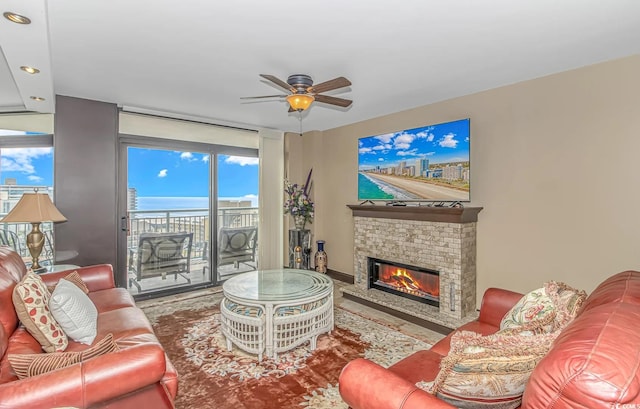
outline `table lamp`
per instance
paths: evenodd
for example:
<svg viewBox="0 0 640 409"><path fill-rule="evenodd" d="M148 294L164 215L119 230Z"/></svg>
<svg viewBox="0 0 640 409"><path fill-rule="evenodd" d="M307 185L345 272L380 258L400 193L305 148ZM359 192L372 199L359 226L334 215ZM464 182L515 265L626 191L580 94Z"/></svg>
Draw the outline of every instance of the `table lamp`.
<svg viewBox="0 0 640 409"><path fill-rule="evenodd" d="M18 202L13 208L0 222L19 223L32 223L32 231L28 233L26 241L28 249L32 258L32 270L39 270L41 267L38 260L43 248L45 238L43 233L40 229L40 223L45 221L56 222L62 222L67 220L58 210L52 202L48 194L44 193L38 193L37 190L33 193L24 193Z"/></svg>

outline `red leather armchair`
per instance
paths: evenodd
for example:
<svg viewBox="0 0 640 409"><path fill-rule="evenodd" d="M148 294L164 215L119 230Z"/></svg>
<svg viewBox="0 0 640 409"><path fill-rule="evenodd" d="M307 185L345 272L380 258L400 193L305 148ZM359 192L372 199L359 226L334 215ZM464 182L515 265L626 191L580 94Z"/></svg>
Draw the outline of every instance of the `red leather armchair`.
<svg viewBox="0 0 640 409"><path fill-rule="evenodd" d="M144 313L136 307L132 298L125 289L115 287L111 265L100 265L76 269L90 291L88 295L98 309L98 333L96 341L111 333L121 350L74 365L40 375L20 380L16 377L7 358L8 354L43 353L40 345L18 321L12 301L13 289L27 271L20 257L8 247L0 247L0 408L4 409L68 407L85 408L172 408L177 391L177 374L157 339ZM71 271L41 275L47 285L52 285ZM69 340L67 351L79 351L89 346Z"/></svg>

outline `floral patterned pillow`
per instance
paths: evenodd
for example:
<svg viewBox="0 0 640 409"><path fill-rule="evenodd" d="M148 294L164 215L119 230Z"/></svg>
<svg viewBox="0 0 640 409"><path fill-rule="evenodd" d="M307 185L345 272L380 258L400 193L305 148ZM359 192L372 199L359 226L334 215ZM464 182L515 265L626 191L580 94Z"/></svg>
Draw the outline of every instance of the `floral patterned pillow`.
<svg viewBox="0 0 640 409"><path fill-rule="evenodd" d="M417 382L416 386L459 408L478 409L482 408L493 409L512 409L520 407L523 393L531 372L548 351L558 332L534 335L506 329L507 333L498 333L486 336L477 333L466 331L455 332L451 340L451 349L448 355L441 361L439 374L433 382Z"/></svg>
<svg viewBox="0 0 640 409"><path fill-rule="evenodd" d="M548 296L544 288L540 288L530 292L522 297L503 318L500 325L500 330L518 328L536 321L540 322L544 321L548 321L551 315L555 315L555 306L552 299ZM553 325L549 325L545 332L549 332L553 329Z"/></svg>
<svg viewBox="0 0 640 409"><path fill-rule="evenodd" d="M51 295L49 291L39 275L29 271L15 287L12 296L13 303L18 317L27 330L42 346L46 352L57 352L64 351L68 345L68 338L54 318L50 311L48 306Z"/></svg>

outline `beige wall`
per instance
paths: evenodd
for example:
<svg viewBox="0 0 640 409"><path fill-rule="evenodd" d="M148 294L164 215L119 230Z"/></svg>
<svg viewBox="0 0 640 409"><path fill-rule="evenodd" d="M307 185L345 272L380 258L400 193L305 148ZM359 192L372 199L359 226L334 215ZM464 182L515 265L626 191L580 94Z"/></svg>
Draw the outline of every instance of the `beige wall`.
<svg viewBox="0 0 640 409"><path fill-rule="evenodd" d="M628 58L612 61L454 99L322 132L308 133L289 143L290 178L301 182L310 166L314 168L314 198L317 205L314 239L325 239L330 269L353 275L353 219L346 204L357 204L357 140L361 137L464 118L471 118L471 206L482 206L478 224L478 300L487 287L498 286L525 292L553 279L590 291L606 276L627 269L640 269L640 78L640 54Z"/></svg>

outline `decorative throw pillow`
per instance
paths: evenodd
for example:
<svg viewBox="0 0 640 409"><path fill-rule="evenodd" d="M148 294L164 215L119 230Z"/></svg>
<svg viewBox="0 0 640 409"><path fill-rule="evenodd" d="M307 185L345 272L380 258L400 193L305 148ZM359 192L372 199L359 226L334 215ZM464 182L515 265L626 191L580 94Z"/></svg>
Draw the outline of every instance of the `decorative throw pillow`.
<svg viewBox="0 0 640 409"><path fill-rule="evenodd" d="M460 331L452 336L450 353L441 362L440 371L434 382L417 382L417 386L459 408L474 408L509 409L519 407L527 380L537 364L548 351L558 333L528 335L507 330L508 334L497 333L487 336L467 331Z"/></svg>
<svg viewBox="0 0 640 409"><path fill-rule="evenodd" d="M545 291L553 303L557 314L554 324L554 330L561 330L575 318L579 312L587 296L585 290L578 290L562 282L551 281L544 284Z"/></svg>
<svg viewBox="0 0 640 409"><path fill-rule="evenodd" d="M550 315L555 314L555 308L553 302L546 292L544 288L540 288L530 292L522 297L503 318L500 325L500 329L506 329L517 328L534 321L548 321ZM549 325L546 332L553 331L553 326Z"/></svg>
<svg viewBox="0 0 640 409"><path fill-rule="evenodd" d="M27 330L42 346L46 352L56 352L63 351L67 348L68 340L66 335L49 310L49 300L51 295L40 276L32 272L28 272L23 278L15 287L12 296L13 303L18 317Z"/></svg>
<svg viewBox="0 0 640 409"><path fill-rule="evenodd" d="M94 304L84 292L74 284L69 281L64 279L60 280L53 293L49 302L49 307L53 316L69 338L73 339L74 341L90 345L94 340L97 334L97 310Z"/></svg>
<svg viewBox="0 0 640 409"><path fill-rule="evenodd" d="M90 293L88 288L77 271L75 271L71 273L60 279L62 280L63 279L72 282L86 294ZM54 285L52 286L47 287L50 292L54 292L56 285Z"/></svg>
<svg viewBox="0 0 640 409"><path fill-rule="evenodd" d="M102 355L120 350L113 339L112 334L108 334L94 346L84 351L78 352L64 352L45 354L9 354L7 358L19 379L23 379L66 367Z"/></svg>

